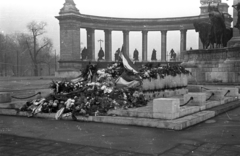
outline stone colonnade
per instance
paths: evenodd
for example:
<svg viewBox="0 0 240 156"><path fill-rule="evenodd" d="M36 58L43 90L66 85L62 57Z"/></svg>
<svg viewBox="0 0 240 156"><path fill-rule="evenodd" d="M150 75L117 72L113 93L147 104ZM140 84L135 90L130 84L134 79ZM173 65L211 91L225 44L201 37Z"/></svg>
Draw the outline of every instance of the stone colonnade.
<svg viewBox="0 0 240 156"><path fill-rule="evenodd" d="M80 27L79 27L72 29L73 27L69 27L69 22L67 25L63 24L62 26L60 23L60 30L62 35L60 37L61 43L61 60L75 60L80 58L80 38L81 36L80 31ZM87 36L87 43L88 55L88 59L93 61L96 60L95 55L95 30L97 29L90 28L86 28ZM112 61L112 30L104 30L105 42L105 61ZM148 55L148 33L149 31L142 30L142 61L147 61ZM167 43L167 30L160 30L161 36L161 61L166 61ZM124 30L122 30L123 35L123 39L124 51L129 57L129 35L130 31ZM185 28L184 30L180 30L181 34L180 39L180 50L181 52L186 50L186 47L187 31ZM66 31L66 28L70 30ZM64 53L65 50L68 53ZM71 51L69 54L69 50ZM73 58L70 57L72 56Z"/></svg>

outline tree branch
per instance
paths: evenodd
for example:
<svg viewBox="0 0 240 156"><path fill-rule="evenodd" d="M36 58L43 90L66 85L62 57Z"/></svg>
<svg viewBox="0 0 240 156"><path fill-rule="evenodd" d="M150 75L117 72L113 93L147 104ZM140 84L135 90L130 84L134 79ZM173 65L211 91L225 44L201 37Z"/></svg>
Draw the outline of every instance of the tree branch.
<svg viewBox="0 0 240 156"><path fill-rule="evenodd" d="M45 47L50 44L49 43L48 41L46 44L41 47L37 50L36 55L37 56L40 51Z"/></svg>
<svg viewBox="0 0 240 156"><path fill-rule="evenodd" d="M26 38L26 42L28 49L29 52L32 60L34 63L34 58L33 58L31 50L28 42Z"/></svg>

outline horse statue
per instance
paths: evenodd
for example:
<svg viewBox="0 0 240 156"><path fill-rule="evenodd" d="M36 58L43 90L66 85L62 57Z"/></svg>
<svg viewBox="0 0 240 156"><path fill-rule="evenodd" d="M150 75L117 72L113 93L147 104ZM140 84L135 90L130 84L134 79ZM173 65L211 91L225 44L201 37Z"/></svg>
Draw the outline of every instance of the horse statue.
<svg viewBox="0 0 240 156"><path fill-rule="evenodd" d="M220 12L218 8L219 8L219 4L218 2L217 6L212 5L211 7L210 2L208 6L209 17L211 24L211 33L209 38L211 39L212 38L214 39L214 43L216 43L216 47L220 47L219 48L223 46L223 43L225 31L226 30L225 19L224 14Z"/></svg>
<svg viewBox="0 0 240 156"><path fill-rule="evenodd" d="M210 23L208 22L194 22L193 24L196 32L199 32L199 37L203 45L203 49L208 49L209 46L211 42L210 38L211 34L210 36L211 32L211 27L212 27Z"/></svg>

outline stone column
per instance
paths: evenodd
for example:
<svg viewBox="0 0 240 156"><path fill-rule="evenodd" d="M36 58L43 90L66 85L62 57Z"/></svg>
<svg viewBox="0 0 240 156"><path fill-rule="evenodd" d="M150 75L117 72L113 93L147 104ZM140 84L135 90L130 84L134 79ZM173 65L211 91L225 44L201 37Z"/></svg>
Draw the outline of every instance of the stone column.
<svg viewBox="0 0 240 156"><path fill-rule="evenodd" d="M180 29L181 34L180 38L181 36L180 41L180 52L187 50L186 49L186 44L187 34L187 30L185 29L181 30Z"/></svg>
<svg viewBox="0 0 240 156"><path fill-rule="evenodd" d="M88 55L88 59L92 61L95 61L95 30L93 29L88 28L87 31L87 45Z"/></svg>
<svg viewBox="0 0 240 156"><path fill-rule="evenodd" d="M148 46L147 48L148 42L148 32L146 31L142 31L142 61L147 61L147 50Z"/></svg>
<svg viewBox="0 0 240 156"><path fill-rule="evenodd" d="M80 59L80 26L72 21L67 22L69 23L64 23L60 22L60 60L76 60Z"/></svg>
<svg viewBox="0 0 240 156"><path fill-rule="evenodd" d="M127 30L123 31L123 42L124 46L123 49L126 55L129 57L129 31L125 31Z"/></svg>
<svg viewBox="0 0 240 156"><path fill-rule="evenodd" d="M237 28L233 27L233 35L232 39L228 42L228 47L234 47L238 46L239 48L240 44L240 32ZM235 26L237 22L238 18L238 14L237 10L233 8L233 26ZM235 5L239 3L240 3L240 0L234 0L233 3L233 5Z"/></svg>
<svg viewBox="0 0 240 156"><path fill-rule="evenodd" d="M104 31L105 33L105 60L108 61L112 61L112 34L111 30L106 30Z"/></svg>
<svg viewBox="0 0 240 156"><path fill-rule="evenodd" d="M180 57L182 60L182 52L185 51L186 51L186 44L187 34L187 30L185 29L181 30L180 29L181 34L180 39Z"/></svg>
<svg viewBox="0 0 240 156"><path fill-rule="evenodd" d="M166 30L162 30L161 33L161 60L162 62L166 62L166 52L167 38L167 31Z"/></svg>

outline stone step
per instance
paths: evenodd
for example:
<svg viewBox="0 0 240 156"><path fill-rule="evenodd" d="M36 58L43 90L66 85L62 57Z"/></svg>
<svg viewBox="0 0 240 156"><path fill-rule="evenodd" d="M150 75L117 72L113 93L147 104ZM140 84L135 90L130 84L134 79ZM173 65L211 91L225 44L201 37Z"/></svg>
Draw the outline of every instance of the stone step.
<svg viewBox="0 0 240 156"><path fill-rule="evenodd" d="M152 102L149 103L147 107L134 108L128 109L127 110L123 109L112 110L108 111L109 116L110 115L113 115L125 117L129 117L148 118L165 119L169 120L172 119L176 119L182 117L193 114L194 113L209 109L226 103L234 101L236 101L239 99L232 97L225 97L223 100L219 101L209 101L203 105L200 106L196 105L197 106L192 105L182 106L178 112L172 113L162 113L164 112L154 113L153 111L153 107Z"/></svg>
<svg viewBox="0 0 240 156"><path fill-rule="evenodd" d="M106 116L91 116L87 117L77 116L77 120L80 121L92 122L107 123L115 124L132 125L138 126L151 127L169 129L178 130L182 130L189 127L207 120L217 115L233 109L239 107L240 107L240 101L238 100L233 102L232 102L221 105L208 110L198 112L184 117L172 120L153 119L147 118L126 117ZM22 112L16 113L16 110L12 109L0 109L0 115L6 115L23 116L27 116L30 115L26 112ZM56 114L50 113L40 113L35 117L50 119L54 119L55 115ZM67 117L62 120L72 120L71 117Z"/></svg>

